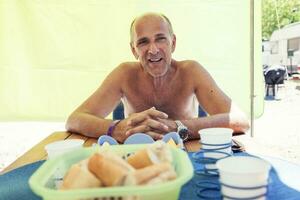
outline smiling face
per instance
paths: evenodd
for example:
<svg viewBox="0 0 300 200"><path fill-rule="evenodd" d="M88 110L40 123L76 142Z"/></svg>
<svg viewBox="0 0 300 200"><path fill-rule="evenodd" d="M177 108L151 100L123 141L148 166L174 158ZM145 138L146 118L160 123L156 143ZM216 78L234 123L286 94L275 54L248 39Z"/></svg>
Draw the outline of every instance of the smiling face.
<svg viewBox="0 0 300 200"><path fill-rule="evenodd" d="M131 49L134 55L140 62L143 67L151 76L156 77L160 77L165 75L170 67L172 58L171 55L174 52L176 43L176 38L174 34L170 33L168 22L161 16L157 15L145 15L135 21L133 25L132 36Z"/></svg>

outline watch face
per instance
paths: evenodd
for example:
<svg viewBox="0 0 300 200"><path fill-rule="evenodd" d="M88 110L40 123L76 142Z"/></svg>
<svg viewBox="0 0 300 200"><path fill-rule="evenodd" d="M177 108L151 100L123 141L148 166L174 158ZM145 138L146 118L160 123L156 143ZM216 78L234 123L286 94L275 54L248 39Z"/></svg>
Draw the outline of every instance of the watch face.
<svg viewBox="0 0 300 200"><path fill-rule="evenodd" d="M188 135L189 131L186 129L181 129L178 134L179 134L180 138L184 141L186 141L188 139Z"/></svg>

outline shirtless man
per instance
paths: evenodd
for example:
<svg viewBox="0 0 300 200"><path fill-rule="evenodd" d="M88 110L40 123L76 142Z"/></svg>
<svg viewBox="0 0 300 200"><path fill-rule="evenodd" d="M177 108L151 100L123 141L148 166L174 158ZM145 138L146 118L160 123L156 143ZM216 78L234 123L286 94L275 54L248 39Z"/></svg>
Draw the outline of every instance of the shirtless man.
<svg viewBox="0 0 300 200"><path fill-rule="evenodd" d="M180 121L188 130L189 134L189 138L199 138L198 131L200 129L211 127L228 127L238 132L244 132L250 127L247 119L244 114L236 107L228 96L222 92L210 75L198 62L190 60L178 61L174 60L171 56L175 49L176 45L176 37L173 32L171 24L167 17L161 14L153 13L147 13L135 19L132 23L130 31L131 37L130 48L138 62L126 62L121 64L110 73L99 88L81 105L69 116L66 125L67 131L76 132L91 137L98 137L106 133L110 129L111 135L121 143L130 135L139 132L145 133L156 139L161 139L163 134L172 131L177 131ZM115 123L109 119L105 119L119 103L121 99L124 105L125 119ZM197 118L198 102L209 115L208 117Z"/></svg>

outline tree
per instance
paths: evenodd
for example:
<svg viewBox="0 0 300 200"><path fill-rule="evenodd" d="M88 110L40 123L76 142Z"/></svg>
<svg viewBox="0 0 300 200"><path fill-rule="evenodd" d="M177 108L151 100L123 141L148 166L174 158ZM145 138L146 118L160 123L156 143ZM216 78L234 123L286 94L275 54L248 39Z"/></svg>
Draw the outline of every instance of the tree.
<svg viewBox="0 0 300 200"><path fill-rule="evenodd" d="M269 39L272 33L276 30L283 27L288 24L300 21L300 0L262 0L262 35L263 39Z"/></svg>

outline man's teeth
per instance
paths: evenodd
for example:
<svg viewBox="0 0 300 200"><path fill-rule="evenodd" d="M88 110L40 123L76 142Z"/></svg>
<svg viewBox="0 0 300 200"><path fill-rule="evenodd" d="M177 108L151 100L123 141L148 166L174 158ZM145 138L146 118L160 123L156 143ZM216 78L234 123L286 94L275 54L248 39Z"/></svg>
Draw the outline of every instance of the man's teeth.
<svg viewBox="0 0 300 200"><path fill-rule="evenodd" d="M161 58L156 58L158 59L148 59L152 62L157 62L161 60Z"/></svg>

